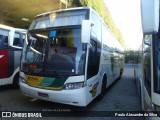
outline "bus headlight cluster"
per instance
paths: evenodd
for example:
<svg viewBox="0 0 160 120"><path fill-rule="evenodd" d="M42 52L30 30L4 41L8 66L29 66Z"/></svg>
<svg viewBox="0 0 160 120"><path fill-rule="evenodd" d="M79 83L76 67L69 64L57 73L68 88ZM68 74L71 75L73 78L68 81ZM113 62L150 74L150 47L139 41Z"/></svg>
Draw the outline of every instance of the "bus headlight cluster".
<svg viewBox="0 0 160 120"><path fill-rule="evenodd" d="M84 82L78 82L76 83L68 83L65 85L65 89L69 90L70 89L78 89L84 87Z"/></svg>
<svg viewBox="0 0 160 120"><path fill-rule="evenodd" d="M25 83L26 83L26 79L22 77L19 77L19 81Z"/></svg>
<svg viewBox="0 0 160 120"><path fill-rule="evenodd" d="M20 72L19 75L19 82L26 83L27 85L27 82L25 76L23 72Z"/></svg>

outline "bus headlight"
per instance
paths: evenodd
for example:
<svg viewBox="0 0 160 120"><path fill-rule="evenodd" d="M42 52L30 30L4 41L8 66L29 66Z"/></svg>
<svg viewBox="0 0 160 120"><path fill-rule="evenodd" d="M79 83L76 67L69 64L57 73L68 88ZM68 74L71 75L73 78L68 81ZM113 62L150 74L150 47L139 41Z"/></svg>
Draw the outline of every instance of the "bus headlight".
<svg viewBox="0 0 160 120"><path fill-rule="evenodd" d="M155 108L158 116L160 117L160 106L155 105Z"/></svg>
<svg viewBox="0 0 160 120"><path fill-rule="evenodd" d="M24 73L20 71L19 74L19 82L21 82L27 84L26 77L25 79L25 74Z"/></svg>
<svg viewBox="0 0 160 120"><path fill-rule="evenodd" d="M68 83L65 85L65 89L69 90L70 89L78 89L84 87L84 82L78 82L76 83Z"/></svg>
<svg viewBox="0 0 160 120"><path fill-rule="evenodd" d="M26 83L26 79L22 77L19 77L19 81L25 83Z"/></svg>

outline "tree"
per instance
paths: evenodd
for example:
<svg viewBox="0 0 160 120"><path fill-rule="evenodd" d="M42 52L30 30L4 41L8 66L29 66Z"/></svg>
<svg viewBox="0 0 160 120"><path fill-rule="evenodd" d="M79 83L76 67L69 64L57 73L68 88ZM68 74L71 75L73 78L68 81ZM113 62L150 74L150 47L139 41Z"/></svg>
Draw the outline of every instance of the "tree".
<svg viewBox="0 0 160 120"><path fill-rule="evenodd" d="M108 26L115 36L119 41L123 47L124 49L125 47L125 43L120 31L116 26L112 18L108 9L105 5L102 0L68 0L70 8L71 7L75 7L88 6L93 8L103 19Z"/></svg>
<svg viewBox="0 0 160 120"><path fill-rule="evenodd" d="M135 51L131 50L127 50L126 52L125 50L125 63L135 63Z"/></svg>

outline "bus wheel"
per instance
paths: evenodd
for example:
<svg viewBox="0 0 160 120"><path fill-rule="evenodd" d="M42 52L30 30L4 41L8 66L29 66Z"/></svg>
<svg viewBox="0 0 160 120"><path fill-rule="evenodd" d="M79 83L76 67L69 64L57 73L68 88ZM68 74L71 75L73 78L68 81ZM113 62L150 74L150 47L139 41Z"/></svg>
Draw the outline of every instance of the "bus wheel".
<svg viewBox="0 0 160 120"><path fill-rule="evenodd" d="M17 89L18 87L19 89L19 73L18 73L14 76L13 83L13 88Z"/></svg>
<svg viewBox="0 0 160 120"><path fill-rule="evenodd" d="M101 92L97 98L99 99L97 100L99 100L103 99L106 89L106 76L104 76L103 79L101 88Z"/></svg>
<svg viewBox="0 0 160 120"><path fill-rule="evenodd" d="M121 67L119 77L118 79L121 79L123 71L123 67L122 69Z"/></svg>

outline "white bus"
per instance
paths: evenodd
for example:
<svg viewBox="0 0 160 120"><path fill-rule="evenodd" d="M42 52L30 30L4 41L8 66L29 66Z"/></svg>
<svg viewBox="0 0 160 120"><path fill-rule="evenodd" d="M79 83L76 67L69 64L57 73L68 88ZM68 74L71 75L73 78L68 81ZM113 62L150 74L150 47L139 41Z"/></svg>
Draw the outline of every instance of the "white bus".
<svg viewBox="0 0 160 120"><path fill-rule="evenodd" d="M26 31L27 30L15 28L0 24L0 86L2 85L13 84L14 87L18 87L19 83L19 73L20 59L22 48L24 38L25 40Z"/></svg>
<svg viewBox="0 0 160 120"><path fill-rule="evenodd" d="M144 111L148 111L157 114L158 117L153 117L149 116L148 119L153 120L160 120L160 41L159 12L159 0L142 0L141 4L142 6L141 11L142 9L142 40L137 53L135 55L137 59L135 61L134 75L136 79L136 82L138 90L141 100L141 106Z"/></svg>
<svg viewBox="0 0 160 120"><path fill-rule="evenodd" d="M111 32L100 17L93 9L86 7L82 7L80 8L74 8L62 10L54 11L42 14L36 16L29 28L24 44L22 55L20 71L20 89L24 95L39 99L61 103L66 104L78 106L87 106L92 100L98 96L101 98L104 94L105 89L110 85L117 79L121 77L123 71L124 65L124 54L123 49L117 39L113 36Z"/></svg>

